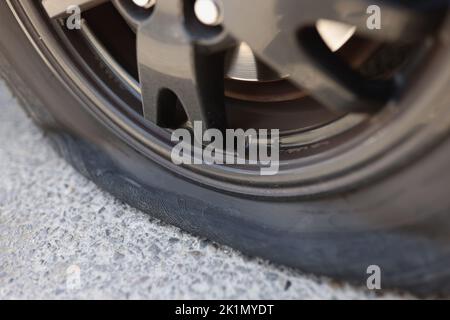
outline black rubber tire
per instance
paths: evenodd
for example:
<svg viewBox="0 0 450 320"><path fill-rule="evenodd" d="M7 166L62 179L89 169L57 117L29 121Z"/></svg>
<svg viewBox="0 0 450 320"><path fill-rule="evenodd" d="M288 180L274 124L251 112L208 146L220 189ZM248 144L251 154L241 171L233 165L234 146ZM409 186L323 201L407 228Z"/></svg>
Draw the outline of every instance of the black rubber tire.
<svg viewBox="0 0 450 320"><path fill-rule="evenodd" d="M0 72L28 112L47 134L61 155L84 175L118 198L151 215L190 232L233 247L249 255L262 257L309 272L349 281L362 286L366 284L368 265L379 265L382 271L382 287L407 289L419 294L445 294L450 292L450 199L448 195L450 180L448 165L450 157L450 141L445 141L425 155L381 180L347 193L314 199L282 201L233 196L195 184L171 173L145 157L110 131L104 124L80 106L81 100L56 78L35 50L15 20L5 1L0 2ZM450 101L450 92L438 98Z"/></svg>

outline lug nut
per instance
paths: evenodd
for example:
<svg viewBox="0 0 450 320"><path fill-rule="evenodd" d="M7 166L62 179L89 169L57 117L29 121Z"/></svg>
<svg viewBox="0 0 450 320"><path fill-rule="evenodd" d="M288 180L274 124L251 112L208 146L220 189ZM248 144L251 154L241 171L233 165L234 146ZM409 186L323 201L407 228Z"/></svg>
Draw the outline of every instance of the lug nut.
<svg viewBox="0 0 450 320"><path fill-rule="evenodd" d="M217 1L218 0L196 0L194 7L194 11L199 21L206 25L211 26L216 26L220 24L223 20L221 7Z"/></svg>
<svg viewBox="0 0 450 320"><path fill-rule="evenodd" d="M157 0L133 0L133 3L138 6L143 8L148 9L155 5L156 1Z"/></svg>

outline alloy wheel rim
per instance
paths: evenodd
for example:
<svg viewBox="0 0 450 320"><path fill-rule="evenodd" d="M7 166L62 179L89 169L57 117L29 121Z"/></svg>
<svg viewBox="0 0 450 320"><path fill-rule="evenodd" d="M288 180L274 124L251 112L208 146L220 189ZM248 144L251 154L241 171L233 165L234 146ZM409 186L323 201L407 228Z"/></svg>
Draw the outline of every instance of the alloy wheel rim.
<svg viewBox="0 0 450 320"><path fill-rule="evenodd" d="M270 186L274 183L284 184L288 187L282 193L287 196L292 190L292 194L301 195L297 186L302 185L307 185L318 176L334 176L337 170L315 170L315 174L309 173L304 169L306 164L306 169L311 168L311 164L320 164L322 160L329 165L330 160L330 156L339 155L341 151L349 150L350 146L355 146L361 142L370 138L370 136L382 127L380 119L389 118L391 114L396 116L404 111L401 109L392 111L393 103L388 103L386 108L382 113L377 113L370 117L372 122L375 117L377 126L373 127L355 140L350 141L350 143L340 146L340 150L327 150L329 153L319 154L315 154L311 157L303 157L294 161L286 161L283 168L285 173L282 172L281 179L270 179L266 180L253 175L252 168L239 168L230 174L229 170L224 172L223 168L211 167L213 168L187 168L195 173L194 175L200 174L203 176L209 176L208 181L203 181L200 183L215 184L220 188L232 190L233 188L229 183L241 182L251 180L252 185L249 189L245 188L238 189L241 193L253 194L257 193L266 195L268 193L260 190L265 189L265 185ZM288 154L294 150L294 154L299 147L298 143L291 135L288 140L286 151ZM301 165L301 177L296 177L296 180L289 177L295 170L298 174L299 165ZM365 117L358 113L351 115L352 117L362 119L354 122L363 121ZM308 145L308 140L302 141L300 138L300 150L303 145ZM211 40L202 38L201 41L211 45ZM313 139L317 139L314 135L313 129L309 134ZM167 142L167 136L165 136L159 144ZM217 37L223 38L222 32L217 32ZM316 192L314 188L309 188L312 192ZM165 129L159 133L164 135ZM184 170L183 175L189 176ZM153 15L148 19L154 19ZM347 171L348 167L344 170L340 169L342 171ZM321 136L320 132L317 136ZM173 1L172 5L176 4ZM60 28L62 26L58 24ZM148 125L147 121L145 124ZM174 168L169 165L172 169Z"/></svg>

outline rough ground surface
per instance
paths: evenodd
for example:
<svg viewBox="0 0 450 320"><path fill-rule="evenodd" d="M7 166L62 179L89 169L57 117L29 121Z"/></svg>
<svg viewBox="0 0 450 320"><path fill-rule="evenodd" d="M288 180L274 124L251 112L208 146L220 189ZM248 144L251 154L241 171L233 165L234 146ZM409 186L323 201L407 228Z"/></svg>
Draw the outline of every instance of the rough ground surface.
<svg viewBox="0 0 450 320"><path fill-rule="evenodd" d="M0 81L0 299L24 298L29 299L67 299L71 298L94 299L124 299L128 298L161 299L183 298L198 299L246 298L255 299L355 299L373 298L380 296L361 288L354 288L345 284L338 284L288 269L279 267L258 259L248 258L230 249L190 235L153 219L106 194L76 172L53 152L42 133L28 119L4 85ZM397 298L401 296L384 292L382 298Z"/></svg>

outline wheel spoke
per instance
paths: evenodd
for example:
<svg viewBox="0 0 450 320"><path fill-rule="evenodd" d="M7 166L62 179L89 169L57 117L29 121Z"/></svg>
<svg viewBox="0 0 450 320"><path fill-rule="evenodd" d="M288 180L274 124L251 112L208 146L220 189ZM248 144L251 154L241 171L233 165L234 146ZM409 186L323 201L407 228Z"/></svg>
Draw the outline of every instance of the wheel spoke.
<svg viewBox="0 0 450 320"><path fill-rule="evenodd" d="M292 81L303 88L308 90L310 94L327 106L340 111L364 111L378 109L393 90L393 82L377 82L364 79L349 67L329 50L313 27L319 18L344 22L354 26L371 36L387 40L399 39L409 26L414 26L413 30L419 29L420 23L415 25L416 11L410 9L400 10L399 1L349 0L249 0L245 1L235 0L227 0L223 2L224 12L224 27L236 38L247 43L259 58L282 74L289 74ZM368 30L366 25L368 16L366 12L368 5L378 2L390 17L382 20L386 21L381 30ZM347 12L357 13L352 15Z"/></svg>
<svg viewBox="0 0 450 320"><path fill-rule="evenodd" d="M78 6L82 10L86 10L99 5L109 0L42 0L42 4L50 18L58 18L65 15L67 10L71 6Z"/></svg>
<svg viewBox="0 0 450 320"><path fill-rule="evenodd" d="M164 93L168 90L174 93L184 108L190 121L203 121L205 127L223 129L225 125L224 98L224 54L211 52L203 49L197 45L195 40L186 29L183 20L183 0L165 0L159 2L151 18L138 27L138 53L139 73L142 90L144 117L160 125L164 124L163 115L171 111L164 108L171 108L164 103Z"/></svg>
<svg viewBox="0 0 450 320"><path fill-rule="evenodd" d="M449 0L412 0L408 1L402 0L325 0L322 4L322 9L315 10L315 17L328 19L342 22L356 27L359 33L367 37L389 42L404 41L403 42L421 40L434 27L441 10L449 5ZM376 11L379 7L379 17L380 27L371 26L371 15L373 18ZM310 7L314 1L308 0Z"/></svg>

